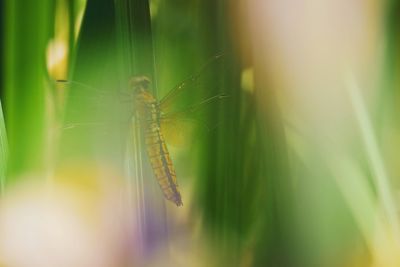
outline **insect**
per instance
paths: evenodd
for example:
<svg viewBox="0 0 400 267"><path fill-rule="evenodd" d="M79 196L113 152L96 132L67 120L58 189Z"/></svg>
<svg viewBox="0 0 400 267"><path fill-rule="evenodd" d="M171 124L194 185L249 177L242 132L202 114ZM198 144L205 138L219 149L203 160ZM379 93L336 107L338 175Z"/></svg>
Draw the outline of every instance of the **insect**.
<svg viewBox="0 0 400 267"><path fill-rule="evenodd" d="M134 108L132 115L135 116L135 121L139 123L141 133L143 137L148 158L155 177L166 199L178 206L183 206L182 198L177 181L176 172L166 144L165 136L162 125L167 121L171 121L171 118L181 117L183 115L191 114L210 103L217 103L228 96L224 94L219 94L208 97L198 103L188 106L182 110L172 112L168 112L169 106L173 103L177 96L187 89L186 84L195 81L207 67L211 63L222 56L219 55L207 62L197 74L187 79L173 89L164 97L160 101L150 92L151 82L149 78L145 76L132 77L129 83L129 90L125 91L125 96ZM73 126L84 125L81 123L73 123L65 128ZM83 87L89 87L84 85Z"/></svg>
<svg viewBox="0 0 400 267"><path fill-rule="evenodd" d="M149 159L156 178L162 191L163 191L165 198L173 202L178 206L183 205L181 196L176 178L176 173L161 131L161 118L160 105L152 94L148 91L150 81L146 76L132 78L130 84L134 92L135 105L137 110L138 118L145 140L146 148Z"/></svg>

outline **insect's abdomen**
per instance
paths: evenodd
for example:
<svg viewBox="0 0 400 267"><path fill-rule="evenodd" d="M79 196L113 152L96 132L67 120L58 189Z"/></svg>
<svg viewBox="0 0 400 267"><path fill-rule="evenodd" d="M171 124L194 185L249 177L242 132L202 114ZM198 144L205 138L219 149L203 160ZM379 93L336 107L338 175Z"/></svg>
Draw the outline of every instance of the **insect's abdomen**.
<svg viewBox="0 0 400 267"><path fill-rule="evenodd" d="M160 127L160 112L157 107L157 102L151 93L147 91L143 91L136 96L136 105L140 123L144 135L147 153L155 176L164 195L167 199L173 202L178 206L182 205L181 197L176 179L176 173L162 134Z"/></svg>
<svg viewBox="0 0 400 267"><path fill-rule="evenodd" d="M163 192L165 197L169 200L174 202L178 206L182 205L181 197L176 179L176 175L175 170L163 137L157 122L152 122L154 123L149 123L145 132L145 139L148 156L156 178Z"/></svg>

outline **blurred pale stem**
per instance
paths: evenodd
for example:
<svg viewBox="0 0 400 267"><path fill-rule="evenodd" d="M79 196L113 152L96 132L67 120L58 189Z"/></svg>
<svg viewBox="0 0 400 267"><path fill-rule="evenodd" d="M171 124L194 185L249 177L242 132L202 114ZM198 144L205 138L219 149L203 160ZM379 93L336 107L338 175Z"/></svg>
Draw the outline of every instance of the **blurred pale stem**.
<svg viewBox="0 0 400 267"><path fill-rule="evenodd" d="M398 245L400 245L399 219L393 196L390 187L390 182L383 161L382 154L379 149L372 125L361 94L361 91L356 82L355 78L351 75L347 76L348 90L350 97L361 133L361 136L365 145L368 159L374 175L375 185L378 190L378 196L393 231L395 240L397 240Z"/></svg>

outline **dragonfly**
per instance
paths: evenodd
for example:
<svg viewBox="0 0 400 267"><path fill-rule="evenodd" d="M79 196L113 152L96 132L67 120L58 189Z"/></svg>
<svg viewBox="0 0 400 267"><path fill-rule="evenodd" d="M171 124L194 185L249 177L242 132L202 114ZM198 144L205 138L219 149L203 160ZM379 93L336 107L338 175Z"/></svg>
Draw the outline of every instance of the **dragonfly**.
<svg viewBox="0 0 400 267"><path fill-rule="evenodd" d="M156 179L165 199L172 202L178 207L183 205L182 198L178 183L174 164L169 152L166 139L166 133L164 130L169 124L169 129L178 120L183 118L198 111L212 103L222 103L219 101L229 97L227 94L221 93L203 99L196 103L177 111L169 111L177 97L189 89L189 84L195 84L213 62L220 61L223 55L217 55L204 64L196 74L189 77L169 91L161 100L157 100L151 91L151 80L145 76L135 76L130 79L128 89L124 94L122 98L133 104L130 116L134 116L143 137L148 159ZM73 123L64 127L67 129L73 127L84 125L86 123ZM86 89L94 89L83 84L79 84ZM70 83L65 80L59 80L60 83ZM197 121L197 123L205 123L203 122ZM203 124L203 128L208 126Z"/></svg>

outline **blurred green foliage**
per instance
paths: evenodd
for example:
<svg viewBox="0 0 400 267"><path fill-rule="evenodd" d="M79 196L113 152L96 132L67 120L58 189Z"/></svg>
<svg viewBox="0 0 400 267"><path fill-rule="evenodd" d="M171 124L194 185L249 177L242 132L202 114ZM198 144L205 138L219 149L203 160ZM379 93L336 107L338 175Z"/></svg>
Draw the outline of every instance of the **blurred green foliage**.
<svg viewBox="0 0 400 267"><path fill-rule="evenodd" d="M125 102L116 97L114 102L104 99L127 91L130 77L144 74L153 80L151 91L160 99L185 78L198 74L206 62L217 55L223 54L222 60L208 63L204 76L200 76L210 95L227 94L229 98L215 105L209 105L205 118L210 125L218 125L197 141L186 153L175 156L179 183L195 185L192 195L184 195L183 203L190 203L190 216L201 221L203 234L216 255L218 266L340 266L347 261L347 248L359 247L360 253L366 253L366 246L352 212L343 196L326 159L318 160L320 151L309 144L309 160L314 158L321 165L309 167L287 142L285 128L277 102L274 88L270 88L268 78L249 62L246 66L254 70L255 84L251 91L243 87L242 73L245 67L237 42L233 36L232 1L224 0L163 1L159 0L88 0L82 26L75 41L78 1L68 1L69 27L69 72L66 79L77 83L71 85L61 117L64 123L76 122L96 127L74 127L62 132L59 160L102 160L125 171L126 159L133 161L139 157L143 159L140 164L128 163L130 167L140 169L141 180L132 175L126 186L140 186L143 193L140 200L143 210L143 235L150 239L157 236L166 247L171 239L168 232L167 209L155 179L144 179L153 175L145 153L140 150L127 153L127 137L133 130L131 120L134 108L132 102ZM47 120L48 75L46 69L46 51L48 42L54 31L54 8L58 1L42 0L40 4L19 0L10 0L5 3L4 52L3 60L5 97L10 153L8 169L10 181L23 172L48 168L46 160L46 150L58 150L45 142L49 128ZM399 37L398 1L388 1L386 27L387 49L385 87L381 96L381 116L388 114L390 124L398 125L397 121ZM6 148L5 129L0 118L0 181L6 166ZM195 78L189 85L189 95L180 99L182 106L202 96L196 86ZM187 165L191 175L179 175ZM82 92L83 87L91 88L85 97ZM363 163L369 180L368 162ZM147 219L158 218L155 213L163 215L156 221ZM150 247L155 244L149 242L141 245ZM149 196L154 197L153 202L146 201ZM134 136L143 144L143 137Z"/></svg>

